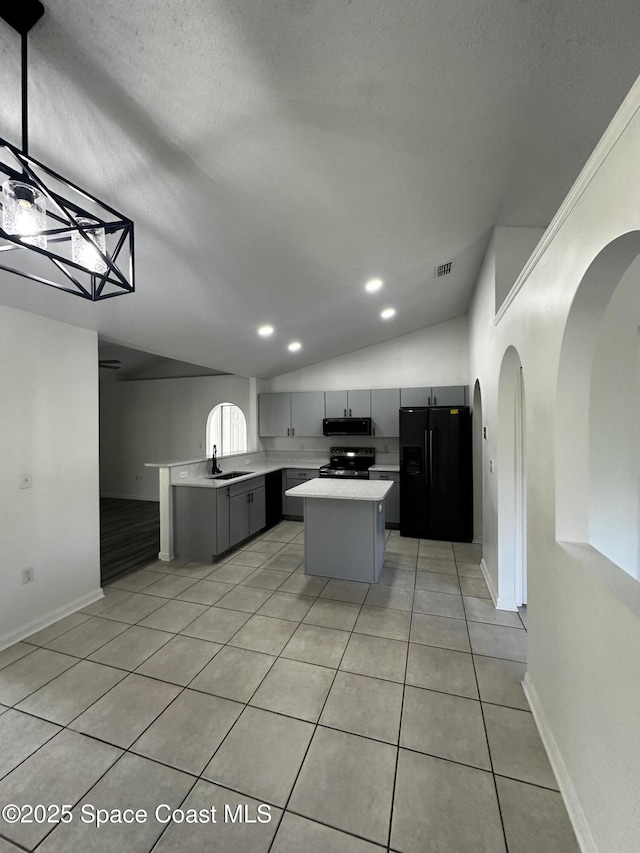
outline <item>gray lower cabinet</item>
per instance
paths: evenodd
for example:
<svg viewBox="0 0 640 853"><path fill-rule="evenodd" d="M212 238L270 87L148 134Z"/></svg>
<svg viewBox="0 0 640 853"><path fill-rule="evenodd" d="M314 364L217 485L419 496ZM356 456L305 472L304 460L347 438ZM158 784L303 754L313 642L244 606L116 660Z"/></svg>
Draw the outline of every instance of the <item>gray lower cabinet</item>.
<svg viewBox="0 0 640 853"><path fill-rule="evenodd" d="M400 474L393 472L383 472L369 471L369 479L374 480L393 481L394 485L385 498L385 526L394 528L398 528L400 523L400 490L399 488Z"/></svg>
<svg viewBox="0 0 640 853"><path fill-rule="evenodd" d="M371 412L374 437L399 437L399 429L400 389L371 389Z"/></svg>
<svg viewBox="0 0 640 853"><path fill-rule="evenodd" d="M219 548L217 520L217 490L208 488L188 487L173 487L174 537L174 552L175 558L210 563L225 547Z"/></svg>
<svg viewBox="0 0 640 853"><path fill-rule="evenodd" d="M211 563L220 555L265 527L266 521L265 477L258 476L234 485L221 488L188 487L173 487L174 551L176 558Z"/></svg>
<svg viewBox="0 0 640 853"><path fill-rule="evenodd" d="M222 553L230 548L230 512L229 487L216 490L217 496L216 522L217 528L217 540L218 548L216 553Z"/></svg>
<svg viewBox="0 0 640 853"><path fill-rule="evenodd" d="M301 469L287 469L283 481L283 512L285 516L290 516L296 518L303 518L303 508L304 502L302 498L291 497L284 494L287 490L299 485L310 479L318 477L319 473L319 469Z"/></svg>
<svg viewBox="0 0 640 853"><path fill-rule="evenodd" d="M265 484L264 477L256 477L249 480L230 486L225 489L229 494L229 548L233 546L252 535L265 526Z"/></svg>

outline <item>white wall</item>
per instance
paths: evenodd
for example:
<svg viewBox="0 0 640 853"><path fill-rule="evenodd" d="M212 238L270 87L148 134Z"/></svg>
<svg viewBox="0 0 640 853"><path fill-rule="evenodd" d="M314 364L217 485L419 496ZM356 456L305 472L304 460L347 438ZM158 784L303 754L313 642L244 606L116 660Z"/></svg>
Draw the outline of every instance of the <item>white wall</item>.
<svg viewBox="0 0 640 853"><path fill-rule="evenodd" d="M304 368L267 380L262 390L273 392L408 387L439 385L468 385L467 319L462 317L451 321L441 323Z"/></svg>
<svg viewBox="0 0 640 853"><path fill-rule="evenodd" d="M98 378L96 333L6 307L0 307L0 455L3 461L0 472L0 649L100 596L98 456ZM34 582L22 586L22 569L33 566ZM32 475L32 488L19 489L21 476Z"/></svg>
<svg viewBox="0 0 640 853"><path fill-rule="evenodd" d="M640 388L638 381L638 345L640 318L640 258L630 267L617 288L605 313L596 339L591 388L590 423L590 455L589 528L591 544L634 577L638 577L639 506L638 497L638 455Z"/></svg>
<svg viewBox="0 0 640 853"><path fill-rule="evenodd" d="M517 286L514 298L508 297L502 315L495 324L495 286L496 244L490 244L470 312L470 385L479 378L483 396L483 416L487 429L484 465L483 535L484 557L492 579L498 580L497 474L488 473L488 459L501 463L498 436L498 379L503 356L512 345L521 359L526 400L525 419L528 554L528 686L529 696L584 851L636 853L640 834L640 813L637 800L640 759L640 620L637 609L615 591L582 552L557 542L555 521L557 386L563 339L568 316L583 276L600 252L619 236L640 227L640 86L636 86L548 231Z"/></svg>
<svg viewBox="0 0 640 853"><path fill-rule="evenodd" d="M251 380L236 376L207 376L183 378L122 382L107 378L100 382L100 489L102 496L158 500L158 475L156 470L143 467L148 463L203 459L207 419L212 408L220 402L232 402L242 409L248 424L248 450L255 449L255 416L251 401Z"/></svg>
<svg viewBox="0 0 640 853"><path fill-rule="evenodd" d="M493 235L496 252L495 295L495 311L499 309L544 233L544 229L536 227L496 227Z"/></svg>

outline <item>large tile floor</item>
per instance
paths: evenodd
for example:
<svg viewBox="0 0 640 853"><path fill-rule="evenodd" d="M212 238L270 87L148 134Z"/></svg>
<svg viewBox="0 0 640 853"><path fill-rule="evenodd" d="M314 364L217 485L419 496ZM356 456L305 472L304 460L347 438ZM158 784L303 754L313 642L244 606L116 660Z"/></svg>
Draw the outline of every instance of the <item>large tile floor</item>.
<svg viewBox="0 0 640 853"><path fill-rule="evenodd" d="M574 853L578 848L520 683L525 670L526 628L519 614L494 610L480 571L478 546L401 538L395 531L388 535L385 569L380 584L372 585L304 576L302 524L286 521L216 565L156 562L110 585L104 599L0 653L0 804L67 804L74 809L70 823L0 823L0 853L24 849L48 853L209 851L231 853L372 853L388 850L408 853ZM168 813L209 816L214 806L216 822L166 822ZM125 824L113 822L125 808L147 810L147 819ZM121 810L99 828L92 819L97 809ZM258 804L268 804L271 821L257 823Z"/></svg>

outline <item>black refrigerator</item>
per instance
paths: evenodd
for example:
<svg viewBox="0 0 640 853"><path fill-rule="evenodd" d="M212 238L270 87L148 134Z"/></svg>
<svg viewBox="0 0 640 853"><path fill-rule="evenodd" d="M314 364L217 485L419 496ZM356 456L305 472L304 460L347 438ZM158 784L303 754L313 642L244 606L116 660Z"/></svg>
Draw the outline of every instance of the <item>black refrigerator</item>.
<svg viewBox="0 0 640 853"><path fill-rule="evenodd" d="M473 537L472 445L471 414L468 406L453 407L420 407L400 408L400 535L406 536L448 541L471 542Z"/></svg>

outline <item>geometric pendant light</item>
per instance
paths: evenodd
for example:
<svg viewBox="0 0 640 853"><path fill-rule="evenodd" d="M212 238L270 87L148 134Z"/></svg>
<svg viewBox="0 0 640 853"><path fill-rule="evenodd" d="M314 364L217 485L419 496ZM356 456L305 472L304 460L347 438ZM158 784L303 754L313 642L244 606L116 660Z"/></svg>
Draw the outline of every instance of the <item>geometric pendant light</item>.
<svg viewBox="0 0 640 853"><path fill-rule="evenodd" d="M134 291L134 243L133 222L112 208L28 155L27 64L27 34L45 10L39 0L17 0L10 9L3 8L0 17L21 34L22 40L22 150L0 138L0 268L35 281L96 301Z"/></svg>

